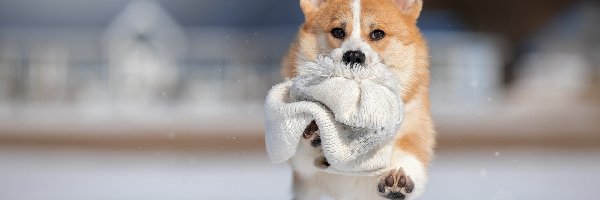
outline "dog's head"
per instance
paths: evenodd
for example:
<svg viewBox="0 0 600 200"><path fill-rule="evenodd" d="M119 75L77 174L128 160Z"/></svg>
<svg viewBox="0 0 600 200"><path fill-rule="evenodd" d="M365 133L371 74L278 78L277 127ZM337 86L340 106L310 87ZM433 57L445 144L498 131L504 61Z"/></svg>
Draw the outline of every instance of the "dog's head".
<svg viewBox="0 0 600 200"><path fill-rule="evenodd" d="M300 4L305 16L305 22L302 26L298 35L298 39L292 49L291 61L288 65L298 66L302 63L313 61L320 56L329 57L336 62L344 63L353 67L367 67L380 63L393 70L401 84L401 96L405 101L410 99L419 86L428 86L428 58L426 45L416 24L422 7L422 0L300 0ZM284 72L286 76L291 77L296 75L295 68L291 66L288 72Z"/></svg>

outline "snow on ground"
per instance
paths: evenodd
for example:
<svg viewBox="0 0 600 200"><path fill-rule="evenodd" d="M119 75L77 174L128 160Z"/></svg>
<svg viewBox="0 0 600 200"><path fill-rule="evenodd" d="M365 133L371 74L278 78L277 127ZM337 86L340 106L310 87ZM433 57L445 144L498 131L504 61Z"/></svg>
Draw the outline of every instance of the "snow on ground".
<svg viewBox="0 0 600 200"><path fill-rule="evenodd" d="M288 166L270 164L265 154L258 152L226 152L162 151L139 148L130 150L104 149L75 149L71 148L0 146L0 199L21 200L69 200L94 199L129 200L142 199L146 200L161 199L193 200L204 199L218 200L241 199L291 199L290 188L290 170ZM463 200L467 199L480 200L532 200L536 199L553 200L573 199L584 200L597 199L597 187L596 180L600 180L600 158L597 150L578 150L574 151L539 149L471 149L439 151L431 170L430 186L421 200Z"/></svg>

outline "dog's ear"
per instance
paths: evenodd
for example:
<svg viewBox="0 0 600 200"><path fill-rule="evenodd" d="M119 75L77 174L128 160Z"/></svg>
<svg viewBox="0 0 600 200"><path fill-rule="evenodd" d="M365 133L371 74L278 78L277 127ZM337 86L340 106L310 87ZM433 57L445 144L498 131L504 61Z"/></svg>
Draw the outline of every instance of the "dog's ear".
<svg viewBox="0 0 600 200"><path fill-rule="evenodd" d="M415 20L419 17L421 10L422 10L423 0L393 0L401 11L407 16Z"/></svg>
<svg viewBox="0 0 600 200"><path fill-rule="evenodd" d="M300 0L300 5L302 10L304 14L307 19L315 13L316 13L322 4L326 2L326 0Z"/></svg>

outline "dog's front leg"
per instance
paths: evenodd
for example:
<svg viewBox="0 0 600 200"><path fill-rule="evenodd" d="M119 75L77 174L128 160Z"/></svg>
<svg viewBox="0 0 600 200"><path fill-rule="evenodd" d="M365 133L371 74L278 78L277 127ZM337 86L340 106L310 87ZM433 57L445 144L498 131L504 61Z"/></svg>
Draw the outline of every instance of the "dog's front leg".
<svg viewBox="0 0 600 200"><path fill-rule="evenodd" d="M315 121L312 121L305 130L303 134L304 141L302 141L299 147L297 156L293 157L291 162L294 169L293 180L293 190L294 200L315 200L320 199L322 192L318 187L318 183L316 181L316 168L326 168L328 164L323 158L321 144L318 127Z"/></svg>

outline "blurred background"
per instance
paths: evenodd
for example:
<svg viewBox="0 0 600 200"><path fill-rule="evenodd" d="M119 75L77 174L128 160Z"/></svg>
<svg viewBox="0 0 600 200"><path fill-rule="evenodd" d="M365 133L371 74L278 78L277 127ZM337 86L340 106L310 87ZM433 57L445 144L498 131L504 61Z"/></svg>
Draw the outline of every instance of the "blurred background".
<svg viewBox="0 0 600 200"><path fill-rule="evenodd" d="M264 150L262 105L268 88L281 81L279 64L303 19L297 0L0 0L0 199L25 200L58 199L65 200L98 199L291 199L291 170L286 164L270 164ZM426 0L419 24L430 45L432 78L431 91L432 109L438 134L437 154L430 170L430 183L422 200L445 199L516 200L599 199L596 182L600 177L600 10L600 2L589 0L532 0L526 1Z"/></svg>

